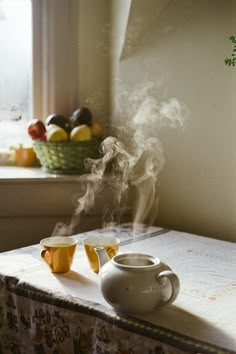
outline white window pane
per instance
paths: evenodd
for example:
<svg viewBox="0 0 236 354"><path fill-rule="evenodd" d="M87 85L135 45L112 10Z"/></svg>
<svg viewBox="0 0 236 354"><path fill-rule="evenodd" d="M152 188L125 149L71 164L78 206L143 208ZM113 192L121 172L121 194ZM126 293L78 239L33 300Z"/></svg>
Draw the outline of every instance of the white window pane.
<svg viewBox="0 0 236 354"><path fill-rule="evenodd" d="M31 5L31 0L0 0L0 90L0 148L7 147L3 145L17 143L25 138L25 131L26 122L29 118L31 114L31 89L32 49L32 40Z"/></svg>

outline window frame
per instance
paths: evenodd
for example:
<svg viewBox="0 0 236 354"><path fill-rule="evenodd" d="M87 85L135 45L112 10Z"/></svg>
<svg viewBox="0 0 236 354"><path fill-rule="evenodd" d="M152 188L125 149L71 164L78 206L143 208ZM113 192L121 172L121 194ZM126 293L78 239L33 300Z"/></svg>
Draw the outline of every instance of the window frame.
<svg viewBox="0 0 236 354"><path fill-rule="evenodd" d="M67 1L61 0L32 0L32 51L32 88L33 116L44 121L49 114L54 113L59 113L66 116L69 116L78 102L78 54L79 49L78 42L78 28L79 0L73 0Z"/></svg>

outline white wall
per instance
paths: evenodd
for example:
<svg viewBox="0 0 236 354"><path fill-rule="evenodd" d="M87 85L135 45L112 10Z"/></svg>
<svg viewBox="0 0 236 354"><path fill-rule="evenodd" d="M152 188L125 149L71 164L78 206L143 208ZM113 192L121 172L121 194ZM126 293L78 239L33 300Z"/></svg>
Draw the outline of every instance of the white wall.
<svg viewBox="0 0 236 354"><path fill-rule="evenodd" d="M118 40L113 40L113 63L112 67L113 95L117 95L114 83L119 79L124 85L131 88L140 83L150 81L163 81L162 92L165 97L175 97L186 105L191 113L183 130L173 130L166 128L155 133L162 140L166 161L161 177L159 210L157 223L163 226L211 236L236 241L236 166L235 119L234 114L236 106L233 92L236 92L235 69L226 67L223 59L231 53L231 47L228 38L233 33L233 23L236 12L235 1L215 0L182 0L170 1L168 5L154 18L155 9L152 0L146 0L145 4L150 13L150 24L146 11L143 26L143 32L136 38L127 55L120 62L118 57L114 55ZM123 1L113 0L112 15L114 27L114 38L119 37L119 27L114 19L117 12L117 6L124 9L124 15L127 16ZM129 15L129 27L135 31L135 23L142 23L142 12L131 11ZM131 5L137 10L143 0L134 0ZM116 113L113 109L112 119L114 124L118 123ZM132 30L128 35L132 38Z"/></svg>

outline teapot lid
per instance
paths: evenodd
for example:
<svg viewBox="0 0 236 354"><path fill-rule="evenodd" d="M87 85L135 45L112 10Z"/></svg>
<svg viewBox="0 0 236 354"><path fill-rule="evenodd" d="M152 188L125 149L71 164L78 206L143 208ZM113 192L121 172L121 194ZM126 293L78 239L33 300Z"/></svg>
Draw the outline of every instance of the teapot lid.
<svg viewBox="0 0 236 354"><path fill-rule="evenodd" d="M120 254L113 257L112 262L113 262L117 265L122 267L136 269L140 269L154 267L159 266L161 262L159 259L150 255L139 253L126 253L124 254Z"/></svg>

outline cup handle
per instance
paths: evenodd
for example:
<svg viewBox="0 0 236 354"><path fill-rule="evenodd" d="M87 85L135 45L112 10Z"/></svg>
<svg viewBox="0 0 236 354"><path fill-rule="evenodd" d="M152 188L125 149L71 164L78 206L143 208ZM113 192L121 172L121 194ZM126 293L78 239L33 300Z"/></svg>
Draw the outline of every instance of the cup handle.
<svg viewBox="0 0 236 354"><path fill-rule="evenodd" d="M165 304L164 305L172 303L177 297L179 292L180 285L179 283L179 279L175 273L173 271L169 270L165 270L156 275L156 279L158 282L162 291L165 287L166 289L167 282L169 282L171 286L171 294L168 299L163 299L163 295L162 294L161 304Z"/></svg>
<svg viewBox="0 0 236 354"><path fill-rule="evenodd" d="M48 252L49 251L45 249L41 251L41 257L51 268L51 264L50 253Z"/></svg>

